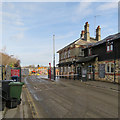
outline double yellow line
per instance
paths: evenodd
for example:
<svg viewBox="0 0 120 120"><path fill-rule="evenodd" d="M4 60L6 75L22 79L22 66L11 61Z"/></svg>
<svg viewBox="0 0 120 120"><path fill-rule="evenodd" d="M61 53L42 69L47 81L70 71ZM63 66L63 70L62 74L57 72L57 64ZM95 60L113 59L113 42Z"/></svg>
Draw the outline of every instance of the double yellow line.
<svg viewBox="0 0 120 120"><path fill-rule="evenodd" d="M28 104L29 103L32 114L33 118L39 118L39 113L38 115L37 109L30 94L30 93L27 88L25 84L25 88L27 93Z"/></svg>

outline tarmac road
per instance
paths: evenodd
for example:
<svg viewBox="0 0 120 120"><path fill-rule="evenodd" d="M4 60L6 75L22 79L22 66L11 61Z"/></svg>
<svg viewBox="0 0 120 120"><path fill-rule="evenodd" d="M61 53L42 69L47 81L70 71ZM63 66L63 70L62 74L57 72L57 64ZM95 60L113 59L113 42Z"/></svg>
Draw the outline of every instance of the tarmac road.
<svg viewBox="0 0 120 120"><path fill-rule="evenodd" d="M39 78L36 77L38 76L30 76L25 79L26 88L27 87L32 97L34 103L35 111L37 115L37 117L42 118L117 118L118 116L118 92L106 89L102 89L95 87L83 84L83 83L77 80L76 81L72 80L62 81L58 80L55 82L50 81Z"/></svg>

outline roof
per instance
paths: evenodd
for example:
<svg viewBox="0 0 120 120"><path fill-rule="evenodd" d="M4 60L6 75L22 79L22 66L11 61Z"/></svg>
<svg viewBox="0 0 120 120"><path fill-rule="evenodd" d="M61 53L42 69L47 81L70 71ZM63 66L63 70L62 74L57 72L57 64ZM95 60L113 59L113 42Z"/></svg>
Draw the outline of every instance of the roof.
<svg viewBox="0 0 120 120"><path fill-rule="evenodd" d="M63 48L57 51L58 54L61 50L62 50L73 44L77 41L80 39L78 39L76 40L71 43L67 45Z"/></svg>
<svg viewBox="0 0 120 120"><path fill-rule="evenodd" d="M115 40L119 38L120 38L120 33L116 33L118 34L110 35L102 40L95 43L92 43L88 44L86 48L82 48L84 49L88 48L89 46L93 46L91 47L99 45L106 42L106 40L113 41L111 40Z"/></svg>
<svg viewBox="0 0 120 120"><path fill-rule="evenodd" d="M98 55L91 55L93 56L84 57L77 61L75 62L79 63L91 61L95 59Z"/></svg>
<svg viewBox="0 0 120 120"><path fill-rule="evenodd" d="M83 39L80 40L75 43L78 45L87 45L91 43L96 43L98 41L92 40L90 38L90 41L86 41Z"/></svg>
<svg viewBox="0 0 120 120"><path fill-rule="evenodd" d="M65 62L57 64L59 66L65 65L69 65L72 64L72 61L68 62Z"/></svg>
<svg viewBox="0 0 120 120"><path fill-rule="evenodd" d="M69 44L63 48L57 51L58 54L60 51L65 49L71 45L75 44L76 45L87 45L91 43L95 43L98 42L94 39L93 41L93 38L90 37L90 42L89 42L85 40L80 38Z"/></svg>

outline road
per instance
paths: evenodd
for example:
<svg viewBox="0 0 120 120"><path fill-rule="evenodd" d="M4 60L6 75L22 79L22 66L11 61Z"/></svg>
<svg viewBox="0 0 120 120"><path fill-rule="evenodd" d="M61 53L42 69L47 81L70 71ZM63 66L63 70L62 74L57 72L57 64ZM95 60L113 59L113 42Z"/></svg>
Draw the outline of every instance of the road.
<svg viewBox="0 0 120 120"><path fill-rule="evenodd" d="M81 82L77 80L68 80L64 81L56 80L56 82L51 82L53 81L46 80L39 78L36 76L30 76L25 79L25 83L27 88L31 95L34 103L35 110L37 113L38 117L43 118L117 118L118 116L118 92L110 90L97 88L87 85L86 85Z"/></svg>

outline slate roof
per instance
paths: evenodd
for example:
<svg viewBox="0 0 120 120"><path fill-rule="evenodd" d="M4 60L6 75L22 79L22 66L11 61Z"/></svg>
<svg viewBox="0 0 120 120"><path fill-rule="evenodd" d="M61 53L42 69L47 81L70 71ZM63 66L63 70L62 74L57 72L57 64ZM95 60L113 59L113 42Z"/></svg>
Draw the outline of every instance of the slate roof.
<svg viewBox="0 0 120 120"><path fill-rule="evenodd" d="M76 45L89 45L87 44L98 42L96 40L91 37L90 38L90 42L89 42L85 40L80 38L69 44L63 48L57 51L58 54L61 50L65 49L71 45L75 44Z"/></svg>
<svg viewBox="0 0 120 120"><path fill-rule="evenodd" d="M106 40L113 41L111 40L115 40L119 38L120 38L120 33L116 33L118 34L110 35L102 40L95 43L92 43L88 44L86 48L82 48L84 49L88 48L89 46L93 46L91 47L99 45L106 42Z"/></svg>
<svg viewBox="0 0 120 120"><path fill-rule="evenodd" d="M98 55L94 55L90 56L84 57L77 61L76 62L78 63L87 62L95 59Z"/></svg>

